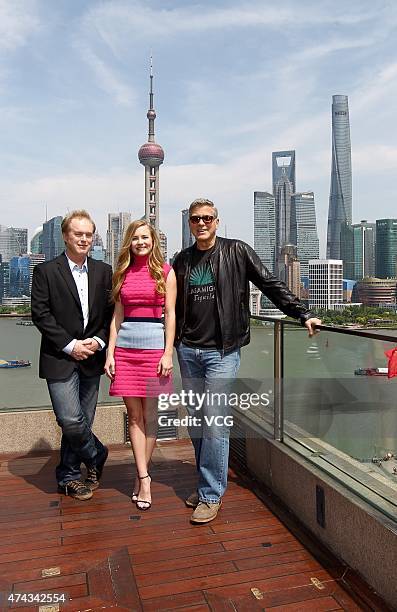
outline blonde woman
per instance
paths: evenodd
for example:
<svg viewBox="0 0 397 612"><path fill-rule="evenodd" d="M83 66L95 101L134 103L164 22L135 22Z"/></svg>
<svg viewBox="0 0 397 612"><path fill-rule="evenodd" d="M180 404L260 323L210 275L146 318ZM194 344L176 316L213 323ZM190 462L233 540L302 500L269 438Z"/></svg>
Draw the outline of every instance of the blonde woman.
<svg viewBox="0 0 397 612"><path fill-rule="evenodd" d="M136 220L128 226L113 277L113 288L112 292L115 308L111 326L105 373L111 380L110 395L122 396L128 412L130 438L135 459L137 473L131 497L140 511L148 510L151 506L150 476L148 472L148 465L156 442L157 428L157 398L160 393L171 392L172 358L175 329L176 278L173 269L164 262L157 233L145 220Z"/></svg>

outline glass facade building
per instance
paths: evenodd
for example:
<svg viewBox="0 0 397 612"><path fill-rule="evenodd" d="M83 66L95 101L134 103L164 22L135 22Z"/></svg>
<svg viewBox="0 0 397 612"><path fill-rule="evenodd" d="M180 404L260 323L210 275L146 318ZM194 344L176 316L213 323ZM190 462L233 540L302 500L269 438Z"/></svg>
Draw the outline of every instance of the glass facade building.
<svg viewBox="0 0 397 612"><path fill-rule="evenodd" d="M61 230L62 216L57 216L47 221L43 224L42 247L42 253L45 255L46 261L52 260L63 252L65 247Z"/></svg>
<svg viewBox="0 0 397 612"><path fill-rule="evenodd" d="M360 280L365 277L373 277L375 273L376 245L376 223L368 223L365 219L358 224L353 224L354 240L354 280Z"/></svg>
<svg viewBox="0 0 397 612"><path fill-rule="evenodd" d="M40 227L36 229L30 243L30 252L34 254L42 254L43 252L43 228L41 225Z"/></svg>
<svg viewBox="0 0 397 612"><path fill-rule="evenodd" d="M287 244L291 244L291 198L293 191L293 185L288 177L286 168L282 167L281 175L275 186L275 194L276 240L276 258L280 254L283 247Z"/></svg>
<svg viewBox="0 0 397 612"><path fill-rule="evenodd" d="M397 219L380 219L376 221L376 276L379 278L395 278L397 275Z"/></svg>
<svg viewBox="0 0 397 612"><path fill-rule="evenodd" d="M189 225L189 209L185 209L181 211L182 217L182 250L187 248L193 245L194 239L191 233Z"/></svg>
<svg viewBox="0 0 397 612"><path fill-rule="evenodd" d="M307 278L309 271L309 260L319 259L319 241L316 222L315 201L314 192L303 192L291 195L291 243L297 246L297 257L300 263L300 270L301 278Z"/></svg>
<svg viewBox="0 0 397 612"><path fill-rule="evenodd" d="M2 258L0 254L0 303L2 303L3 299L9 296L9 262L2 261Z"/></svg>
<svg viewBox="0 0 397 612"><path fill-rule="evenodd" d="M376 224L364 220L359 223L350 225L346 224L342 225L341 230L341 258L344 263L344 277L352 280L359 281L366 277L371 277L375 275L375 258L376 236Z"/></svg>
<svg viewBox="0 0 397 612"><path fill-rule="evenodd" d="M28 231L26 228L5 227L0 225L0 252L3 261L10 261L11 258L15 256L19 256L27 253Z"/></svg>
<svg viewBox="0 0 397 612"><path fill-rule="evenodd" d="M290 150L288 151L278 151L272 153L272 176L273 194L275 194L277 184L284 172L291 184L291 190L293 194L296 190L296 171L295 150Z"/></svg>
<svg viewBox="0 0 397 612"><path fill-rule="evenodd" d="M340 256L343 263L343 270L344 278L349 279L354 279L354 235L353 226L348 223L342 223L340 230Z"/></svg>
<svg viewBox="0 0 397 612"><path fill-rule="evenodd" d="M343 225L352 223L352 180L351 157L350 125L349 118L348 97L344 95L334 95L332 105L332 161L328 219L327 242L327 258L341 259L340 243L341 239L341 229Z"/></svg>
<svg viewBox="0 0 397 612"><path fill-rule="evenodd" d="M275 221L275 199L273 195L267 192L255 191L254 194L254 249L260 258L263 264L273 273L275 264L276 222Z"/></svg>
<svg viewBox="0 0 397 612"><path fill-rule="evenodd" d="M9 263L9 297L21 297L30 295L30 258L27 256L19 256L17 257L12 257Z"/></svg>
<svg viewBox="0 0 397 612"><path fill-rule="evenodd" d="M117 261L117 258L122 245L124 234L127 227L131 221L131 214L128 212L121 212L117 213L108 213L108 226L106 238L106 261L114 268Z"/></svg>

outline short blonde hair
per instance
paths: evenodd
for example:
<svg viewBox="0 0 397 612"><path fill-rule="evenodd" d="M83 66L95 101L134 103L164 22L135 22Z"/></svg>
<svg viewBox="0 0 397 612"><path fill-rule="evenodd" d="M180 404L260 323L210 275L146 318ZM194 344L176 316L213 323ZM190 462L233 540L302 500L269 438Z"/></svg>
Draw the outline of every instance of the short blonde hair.
<svg viewBox="0 0 397 612"><path fill-rule="evenodd" d="M61 225L61 230L64 235L68 232L71 221L76 218L81 219L85 219L92 223L93 229L94 234L96 230L96 226L90 215L87 211L83 209L78 210L74 210L66 215L63 219Z"/></svg>
<svg viewBox="0 0 397 612"><path fill-rule="evenodd" d="M213 209L214 217L218 219L218 211L214 204L211 200L202 198L197 198L199 199L196 199L190 204L189 209L189 216L198 208L205 206L211 207Z"/></svg>

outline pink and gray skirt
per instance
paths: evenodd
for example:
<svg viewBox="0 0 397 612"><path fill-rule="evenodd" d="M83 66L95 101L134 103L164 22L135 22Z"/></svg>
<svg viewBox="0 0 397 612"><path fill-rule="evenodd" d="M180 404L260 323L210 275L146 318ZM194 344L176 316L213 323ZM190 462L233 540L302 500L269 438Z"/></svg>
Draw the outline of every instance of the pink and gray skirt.
<svg viewBox="0 0 397 612"><path fill-rule="evenodd" d="M172 393L172 381L171 376L164 377L157 374L157 368L164 351L164 327L162 319L139 317L126 317L120 327L115 348L115 377L110 387L109 395L113 396L132 397L158 397L161 393Z"/></svg>

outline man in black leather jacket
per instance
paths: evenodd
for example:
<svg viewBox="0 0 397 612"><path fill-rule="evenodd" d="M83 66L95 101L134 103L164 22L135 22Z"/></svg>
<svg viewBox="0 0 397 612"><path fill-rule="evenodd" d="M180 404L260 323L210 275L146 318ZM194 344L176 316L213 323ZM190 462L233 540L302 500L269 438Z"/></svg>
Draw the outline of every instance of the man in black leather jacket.
<svg viewBox="0 0 397 612"><path fill-rule="evenodd" d="M226 489L229 445L229 428L220 424L219 418L228 417L227 401L215 404L208 400L208 391L213 394L226 393L237 373L240 362L240 348L250 342L249 299L249 280L286 314L300 320L312 336L320 321L293 295L285 284L270 273L253 249L243 241L216 237L219 222L217 209L210 200L199 199L194 201L189 207L189 226L197 242L177 255L174 267L177 281L176 324L175 340L184 388L195 392L197 398L206 394L206 400L188 407L189 415L197 420L189 429L194 448L199 479L197 490L186 501L187 505L195 508L191 518L193 523L205 523L215 519L221 504L221 499ZM211 417L219 419L215 426Z"/></svg>

